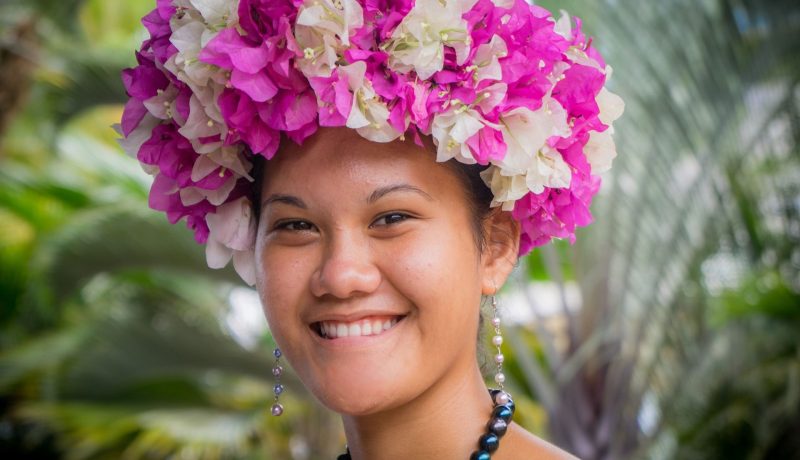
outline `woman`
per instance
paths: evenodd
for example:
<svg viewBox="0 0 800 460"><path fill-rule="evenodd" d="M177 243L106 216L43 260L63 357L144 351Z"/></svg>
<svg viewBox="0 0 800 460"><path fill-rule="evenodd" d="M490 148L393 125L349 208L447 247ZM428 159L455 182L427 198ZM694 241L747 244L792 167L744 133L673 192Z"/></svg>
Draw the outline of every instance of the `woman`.
<svg viewBox="0 0 800 460"><path fill-rule="evenodd" d="M506 391L487 392L477 361L481 297L495 295L523 254L555 237L573 239L575 227L590 222L588 206L599 185L598 173L608 168L615 153L609 124L621 114L622 102L604 88L607 72L601 58L567 16L556 22L547 11L518 0L358 0L163 0L144 21L151 35L138 55L139 66L123 73L130 100L122 119L123 145L155 176L149 203L175 222L185 217L199 242L206 243L209 266L222 267L231 260L243 279L257 287L276 343L304 384L324 405L342 414L349 448L341 458L371 459L418 458L569 458L567 454L541 441L511 421L515 407ZM495 382L503 389L500 321L494 307ZM284 410L278 399L283 387L276 384L275 416ZM273 373L279 378L283 368L277 363Z"/></svg>

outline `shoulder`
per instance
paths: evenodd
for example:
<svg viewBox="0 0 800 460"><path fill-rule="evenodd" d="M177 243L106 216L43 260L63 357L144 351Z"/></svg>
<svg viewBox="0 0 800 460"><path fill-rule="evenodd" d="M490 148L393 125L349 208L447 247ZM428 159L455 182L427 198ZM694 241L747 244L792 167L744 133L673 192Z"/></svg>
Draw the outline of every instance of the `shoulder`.
<svg viewBox="0 0 800 460"><path fill-rule="evenodd" d="M512 423L508 431L501 441L499 450L491 457L500 460L519 460L523 459L528 460L576 460L576 457L530 433L516 423Z"/></svg>

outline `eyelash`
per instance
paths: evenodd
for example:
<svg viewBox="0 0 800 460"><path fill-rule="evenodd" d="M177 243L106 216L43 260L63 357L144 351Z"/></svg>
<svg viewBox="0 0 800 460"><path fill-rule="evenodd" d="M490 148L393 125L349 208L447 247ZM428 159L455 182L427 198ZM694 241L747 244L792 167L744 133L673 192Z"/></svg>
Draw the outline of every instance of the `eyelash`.
<svg viewBox="0 0 800 460"><path fill-rule="evenodd" d="M279 231L284 230L294 232L299 232L310 231L310 228L300 229L290 229L289 226L296 224L304 224L313 225L306 221L300 220L291 220L289 221L279 222L275 225L274 229ZM392 212L384 214L376 219L376 222L380 220L385 219L391 216L401 216L402 218L398 221L385 224L388 225L393 225L405 221L412 217L407 214L399 212ZM374 223L370 225L371 228L374 224Z"/></svg>
<svg viewBox="0 0 800 460"><path fill-rule="evenodd" d="M385 225L391 225L402 222L410 218L411 218L411 216L407 214L399 212L390 212L379 217L379 218L375 221L384 219L391 216L400 216L403 218L401 220Z"/></svg>
<svg viewBox="0 0 800 460"><path fill-rule="evenodd" d="M287 228L291 225L298 224L309 224L305 221L298 221L296 220L294 221L279 222L275 225L274 229L278 231L284 230L298 232L303 231L307 231L310 229L293 229Z"/></svg>

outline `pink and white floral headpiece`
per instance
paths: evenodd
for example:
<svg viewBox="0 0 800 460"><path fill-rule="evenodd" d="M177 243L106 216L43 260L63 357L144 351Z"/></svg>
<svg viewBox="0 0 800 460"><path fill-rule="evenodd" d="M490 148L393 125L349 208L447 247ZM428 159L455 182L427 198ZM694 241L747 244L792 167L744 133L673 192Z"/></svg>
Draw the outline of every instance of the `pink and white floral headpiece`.
<svg viewBox="0 0 800 460"><path fill-rule="evenodd" d="M185 217L198 242L205 243L208 265L221 269L231 260L244 281L254 285L255 224L251 206L253 155L273 158L284 136L300 144L321 126L347 126L373 142L388 142L410 134L420 143L420 134L431 136L437 148L436 160L489 165L481 175L494 194L493 205L512 212L522 227L520 256L556 237L575 240L575 229L592 221L589 206L601 183L597 174L608 169L616 153L610 124L623 113L623 101L603 87L610 72L597 50L565 13L556 21L547 10L519 0L157 0L157 8L142 20L150 35L137 54L138 66L122 73L129 99L120 122L121 144L154 177L149 200L151 208L165 212L173 224Z"/></svg>

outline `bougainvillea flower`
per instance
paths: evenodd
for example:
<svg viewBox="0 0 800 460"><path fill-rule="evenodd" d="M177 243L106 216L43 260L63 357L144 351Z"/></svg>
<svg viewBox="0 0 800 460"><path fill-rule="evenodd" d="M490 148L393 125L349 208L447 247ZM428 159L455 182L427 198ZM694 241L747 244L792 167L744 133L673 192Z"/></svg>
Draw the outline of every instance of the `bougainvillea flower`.
<svg viewBox="0 0 800 460"><path fill-rule="evenodd" d="M149 206L166 214L171 223L184 219L198 242L206 244L208 264L216 269L231 262L245 281L253 283L255 224L252 208L253 156L274 157L283 141L301 144L321 126L347 126L373 142L389 142L407 135L421 146L425 135L436 147L436 160L485 165L480 175L493 194L492 204L510 212L521 225L520 256L558 237L574 241L576 228L591 223L590 204L600 185L599 174L608 169L616 155L612 124L624 111L624 102L605 87L612 71L582 31L580 20L565 15L556 20L547 10L518 0L157 0L156 8L141 20L149 34L137 56L137 65L121 74L129 98L118 127L122 147L154 177Z"/></svg>

